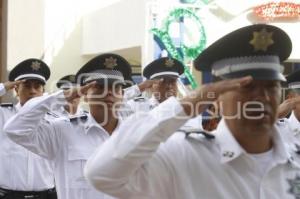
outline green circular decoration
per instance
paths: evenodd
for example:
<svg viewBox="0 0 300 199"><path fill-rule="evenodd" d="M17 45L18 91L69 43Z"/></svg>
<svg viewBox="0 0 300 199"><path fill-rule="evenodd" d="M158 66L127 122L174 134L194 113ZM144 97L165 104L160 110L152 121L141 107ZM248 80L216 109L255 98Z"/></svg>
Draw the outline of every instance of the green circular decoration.
<svg viewBox="0 0 300 199"><path fill-rule="evenodd" d="M170 12L168 17L165 20L164 25L161 29L154 28L151 30L153 33L155 35L162 41L166 49L170 55L174 58L179 60L183 62L187 59L195 59L202 51L205 48L206 44L206 36L204 27L201 22L201 21L197 15L192 11L188 9L182 8L176 8ZM200 34L200 39L197 43L196 45L191 46L187 46L183 44L180 47L183 53L183 56L181 56L175 46L169 33L169 28L172 23L177 22L182 18L190 18L197 22L197 24ZM197 84L195 80L188 67L186 65L185 67L185 71L184 73L190 82L193 89L197 88Z"/></svg>

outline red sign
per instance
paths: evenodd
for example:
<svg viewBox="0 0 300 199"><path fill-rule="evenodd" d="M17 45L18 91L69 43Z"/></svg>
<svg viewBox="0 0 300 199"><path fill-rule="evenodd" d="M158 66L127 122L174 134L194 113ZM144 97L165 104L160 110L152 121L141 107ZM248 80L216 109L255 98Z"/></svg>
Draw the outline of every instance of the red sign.
<svg viewBox="0 0 300 199"><path fill-rule="evenodd" d="M265 4L255 7L253 10L253 11L256 15L257 16L266 20L273 19L279 19L277 18L284 19L295 19L300 18L300 4L285 2L273 2Z"/></svg>

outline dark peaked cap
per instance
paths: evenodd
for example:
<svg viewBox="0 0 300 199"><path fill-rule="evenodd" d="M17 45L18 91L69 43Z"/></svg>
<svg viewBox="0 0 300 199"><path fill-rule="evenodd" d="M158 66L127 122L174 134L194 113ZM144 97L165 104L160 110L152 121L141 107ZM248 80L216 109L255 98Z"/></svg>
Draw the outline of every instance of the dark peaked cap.
<svg viewBox="0 0 300 199"><path fill-rule="evenodd" d="M155 79L163 77L173 77L178 78L184 71L184 65L179 61L173 58L165 57L161 58L160 58L153 61L146 66L143 71L143 76L147 78L148 79Z"/></svg>
<svg viewBox="0 0 300 199"><path fill-rule="evenodd" d="M41 60L33 58L29 58L31 59L27 59L21 62L14 67L9 74L9 81L14 81L26 79L35 79L40 81L45 84L48 79L49 79L50 75L50 70L47 64L45 63Z"/></svg>
<svg viewBox="0 0 300 199"><path fill-rule="evenodd" d="M194 61L194 65L197 70L204 71L212 71L213 75L223 78L232 78L250 75L255 79L268 80L286 80L282 74L283 66L280 67L280 63L288 58L292 49L292 43L288 35L281 29L275 26L263 24L257 24L244 27L234 31L226 35L204 50Z"/></svg>
<svg viewBox="0 0 300 199"><path fill-rule="evenodd" d="M124 85L129 82L134 82L131 78L131 67L127 60L121 56L116 54L110 53L105 53L107 54L102 54L92 59L88 62L77 72L76 77L76 81L82 85L86 84L93 81L97 81L100 84L107 84L105 83L111 84L115 82L120 83Z"/></svg>
<svg viewBox="0 0 300 199"><path fill-rule="evenodd" d="M75 75L67 75L63 77L56 83L57 88L64 89L69 89L76 86L76 84Z"/></svg>
<svg viewBox="0 0 300 199"><path fill-rule="evenodd" d="M289 88L298 89L300 88L300 70L296 70L298 71L295 71L290 74L286 77L288 86Z"/></svg>

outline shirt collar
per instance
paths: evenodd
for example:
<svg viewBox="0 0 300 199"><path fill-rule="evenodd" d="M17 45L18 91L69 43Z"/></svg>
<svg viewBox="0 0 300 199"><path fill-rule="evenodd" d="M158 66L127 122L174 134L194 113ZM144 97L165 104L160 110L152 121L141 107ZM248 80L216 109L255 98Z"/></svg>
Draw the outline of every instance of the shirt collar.
<svg viewBox="0 0 300 199"><path fill-rule="evenodd" d="M82 109L79 105L76 112L76 115L84 114L85 113L84 109Z"/></svg>
<svg viewBox="0 0 300 199"><path fill-rule="evenodd" d="M65 106L61 106L59 111L64 115L69 116L71 115L66 111L67 110L63 107Z"/></svg>
<svg viewBox="0 0 300 199"><path fill-rule="evenodd" d="M102 126L98 124L91 114L87 114L88 116L87 120L84 124L84 133L87 134L91 131L91 129L95 128L100 130L100 132L104 134L109 137L110 135ZM120 120L119 120L117 125L114 131L115 131L119 128L120 124Z"/></svg>
<svg viewBox="0 0 300 199"><path fill-rule="evenodd" d="M296 117L294 113L294 111L293 111L288 119L290 127L293 133L298 133L299 130L300 132L300 123Z"/></svg>
<svg viewBox="0 0 300 199"><path fill-rule="evenodd" d="M222 119L219 124L215 132L216 137L216 141L218 144L220 148L221 163L225 163L229 162L238 157L243 153L245 153L244 149L242 148L233 136L229 129L228 130L227 124L226 124L224 119Z"/></svg>
<svg viewBox="0 0 300 199"><path fill-rule="evenodd" d="M215 132L216 138L216 140L219 145L220 149L221 163L226 163L231 161L235 159L243 154L247 154L247 153L240 145L233 136L228 127L224 119L222 119L219 124ZM275 161L273 162L285 164L286 163L292 159L292 157L288 150L284 141L281 134L280 135L278 127L274 125L273 136L273 145Z"/></svg>
<svg viewBox="0 0 300 199"><path fill-rule="evenodd" d="M153 96L149 99L150 105L150 109L151 109L159 105L159 101L156 99L154 95L151 95Z"/></svg>
<svg viewBox="0 0 300 199"><path fill-rule="evenodd" d="M15 106L16 110L19 111L22 106L21 105L19 101Z"/></svg>
<svg viewBox="0 0 300 199"><path fill-rule="evenodd" d="M59 109L62 114L68 116L73 116L85 114L84 110L80 107L78 107L76 112L75 115L71 115L64 107L65 106L61 106Z"/></svg>

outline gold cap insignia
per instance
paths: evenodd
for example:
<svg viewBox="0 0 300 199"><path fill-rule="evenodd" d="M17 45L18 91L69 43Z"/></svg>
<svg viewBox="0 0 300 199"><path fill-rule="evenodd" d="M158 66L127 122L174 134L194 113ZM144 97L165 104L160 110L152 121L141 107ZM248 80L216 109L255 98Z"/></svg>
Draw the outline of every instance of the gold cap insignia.
<svg viewBox="0 0 300 199"><path fill-rule="evenodd" d="M106 68L111 69L113 69L116 65L117 67L117 59L116 59L112 57L108 58L105 58L104 66L105 64Z"/></svg>
<svg viewBox="0 0 300 199"><path fill-rule="evenodd" d="M273 32L267 32L267 31L264 27L262 30L258 32L256 31L253 32L253 38L249 43L254 47L254 51L260 51L258 50L267 51L268 47L274 43L273 39L272 38Z"/></svg>
<svg viewBox="0 0 300 199"><path fill-rule="evenodd" d="M173 60L169 58L169 59L166 60L165 65L165 66L169 67L173 67L174 65L174 60Z"/></svg>
<svg viewBox="0 0 300 199"><path fill-rule="evenodd" d="M34 71L38 71L40 68L41 67L41 63L37 61L33 61L35 62L32 62L31 67Z"/></svg>

